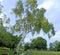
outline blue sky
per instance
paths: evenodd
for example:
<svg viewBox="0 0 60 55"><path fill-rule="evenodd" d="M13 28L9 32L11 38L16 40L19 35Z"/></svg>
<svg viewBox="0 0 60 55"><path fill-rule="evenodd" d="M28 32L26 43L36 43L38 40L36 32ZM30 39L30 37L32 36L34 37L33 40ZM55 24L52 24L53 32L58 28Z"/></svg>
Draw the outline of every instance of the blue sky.
<svg viewBox="0 0 60 55"><path fill-rule="evenodd" d="M60 23L60 0L37 0L38 2L38 7L39 9L43 7L44 8L47 10L45 14L45 16L49 21L50 22L54 24L55 29L56 33L55 36L50 39L48 39L48 37L41 32L39 35L35 34L33 38L30 32L29 34L28 34L25 40L26 41L30 41L30 39L35 38L38 36L45 36L42 38L45 38L48 42L47 41L48 45L50 42L54 42L55 40L59 40L60 42L60 25L59 27ZM18 0L0 0L0 1L4 6L4 10L3 10L5 14L9 15L7 16L11 18L11 24L13 25L15 22L15 16L13 14L11 15L12 10L11 10L14 6L15 8L16 2ZM1 18L3 16L1 15L0 15Z"/></svg>

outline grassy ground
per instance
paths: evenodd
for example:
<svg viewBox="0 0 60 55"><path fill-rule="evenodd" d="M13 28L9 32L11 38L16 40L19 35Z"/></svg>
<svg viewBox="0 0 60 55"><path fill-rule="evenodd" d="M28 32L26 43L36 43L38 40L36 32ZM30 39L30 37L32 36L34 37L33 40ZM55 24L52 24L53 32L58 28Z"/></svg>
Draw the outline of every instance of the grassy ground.
<svg viewBox="0 0 60 55"><path fill-rule="evenodd" d="M26 55L30 54L31 55L60 55L60 52L56 52L48 51L34 51L30 52L29 50L24 53L28 53ZM10 55L16 55L12 53L14 52L11 51L5 50L0 50L0 55L2 55L2 53L6 53ZM18 55L20 55L19 53ZM20 52L21 52L21 51L20 50Z"/></svg>
<svg viewBox="0 0 60 55"><path fill-rule="evenodd" d="M13 55L19 55L24 52L23 50L19 51L19 53L18 54L14 54L14 52L12 50L8 49L0 49L0 55L4 54Z"/></svg>
<svg viewBox="0 0 60 55"><path fill-rule="evenodd" d="M56 52L46 51L34 51L33 50L32 55L60 55L60 52Z"/></svg>

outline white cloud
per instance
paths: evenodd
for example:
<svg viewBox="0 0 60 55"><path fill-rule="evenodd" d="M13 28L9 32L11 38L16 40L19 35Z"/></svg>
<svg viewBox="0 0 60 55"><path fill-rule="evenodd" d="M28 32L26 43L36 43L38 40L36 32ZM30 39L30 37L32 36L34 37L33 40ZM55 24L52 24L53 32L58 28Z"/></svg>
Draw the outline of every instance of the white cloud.
<svg viewBox="0 0 60 55"><path fill-rule="evenodd" d="M3 18L4 14L2 12L0 15L0 18Z"/></svg>
<svg viewBox="0 0 60 55"><path fill-rule="evenodd" d="M54 24L54 26L56 22L60 20L59 18L60 16L60 0L44 0L44 2L42 4L38 5L38 8L42 8L42 7L46 9L46 11L44 15L45 15L45 16L49 21L50 22Z"/></svg>
<svg viewBox="0 0 60 55"><path fill-rule="evenodd" d="M48 9L52 7L54 5L53 1L44 0L46 1L39 5L38 6L39 9L42 8Z"/></svg>
<svg viewBox="0 0 60 55"><path fill-rule="evenodd" d="M0 0L1 3L3 0Z"/></svg>

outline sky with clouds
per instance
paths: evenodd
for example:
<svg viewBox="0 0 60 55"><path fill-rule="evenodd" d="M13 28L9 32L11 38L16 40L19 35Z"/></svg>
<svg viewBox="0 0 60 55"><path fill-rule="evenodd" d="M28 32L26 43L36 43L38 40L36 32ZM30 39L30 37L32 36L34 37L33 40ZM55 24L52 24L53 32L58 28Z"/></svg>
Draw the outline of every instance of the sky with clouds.
<svg viewBox="0 0 60 55"><path fill-rule="evenodd" d="M48 39L48 37L46 37L46 35L44 35L41 33L38 35L36 34L34 35L34 37L32 37L31 33L28 34L26 38L26 39L24 39L30 41L30 39L35 38L36 36L45 36L43 38L45 38L48 41L48 45L50 42L54 42L55 40L59 40L60 41L60 26L59 25L60 25L60 0L37 0L38 2L37 3L38 3L38 8L40 9L40 8L42 8L42 7L46 9L45 17L49 20L49 22L53 23L54 25L56 33L54 37L51 38L51 39ZM12 8L15 7L16 3L17 0L0 0L0 1L3 5L4 6L4 10L3 11L4 11L4 13L6 13L8 15L8 17L10 17L11 18L11 23L13 25L13 23L15 23L15 19L14 18L16 17L14 15L11 15L11 13L12 11L11 10ZM2 15L0 15L0 18ZM29 38L30 38L30 39Z"/></svg>

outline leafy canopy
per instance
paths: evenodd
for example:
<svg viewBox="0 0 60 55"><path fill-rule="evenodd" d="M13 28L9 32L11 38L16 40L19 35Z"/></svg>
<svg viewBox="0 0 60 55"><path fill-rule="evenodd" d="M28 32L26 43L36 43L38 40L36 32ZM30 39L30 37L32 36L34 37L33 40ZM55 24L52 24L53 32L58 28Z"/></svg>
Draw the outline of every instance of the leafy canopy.
<svg viewBox="0 0 60 55"><path fill-rule="evenodd" d="M47 11L43 8L40 9L36 7L38 6L37 1L38 0L25 0L25 2L22 1L24 0L18 0L15 8L13 8L13 11L14 13L19 19L16 20L16 23L13 27L14 31L19 32L23 34L22 32L24 32L28 34L30 31L33 35L35 32L40 33L41 28L44 32L44 33L48 34L49 38L50 37L53 35L55 35L55 31L53 25L54 24L49 23L45 16L44 17L44 13Z"/></svg>
<svg viewBox="0 0 60 55"><path fill-rule="evenodd" d="M36 37L38 38L33 39L31 43L31 48L33 49L42 50L46 50L47 48L47 41L44 39L40 37Z"/></svg>
<svg viewBox="0 0 60 55"><path fill-rule="evenodd" d="M19 42L17 46L17 50L16 50L18 54L19 48L19 47L26 36L30 31L33 35L36 31L36 33L40 33L41 30L43 30L45 34L48 34L49 38L53 35L55 35L55 31L53 25L54 24L49 23L45 16L44 17L44 13L47 11L43 8L40 9L36 7L38 6L37 1L37 0L18 0L15 8L13 8L13 12L16 16L18 19L16 20L16 24L14 25L12 29L14 33L15 32L19 32L22 36L23 37L20 42Z"/></svg>

